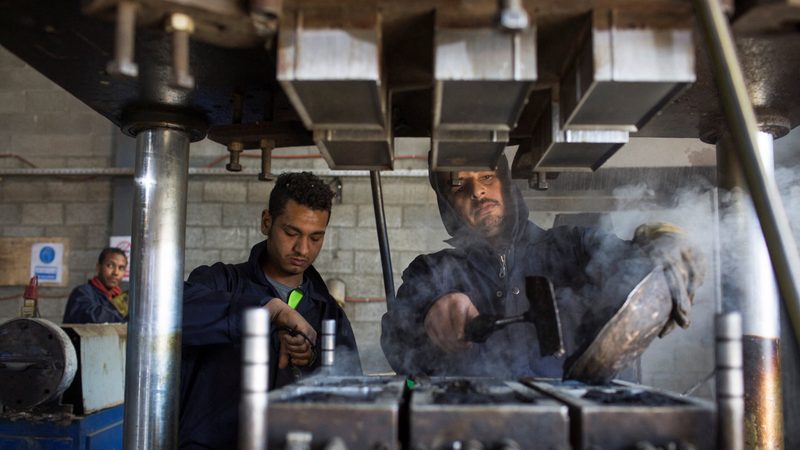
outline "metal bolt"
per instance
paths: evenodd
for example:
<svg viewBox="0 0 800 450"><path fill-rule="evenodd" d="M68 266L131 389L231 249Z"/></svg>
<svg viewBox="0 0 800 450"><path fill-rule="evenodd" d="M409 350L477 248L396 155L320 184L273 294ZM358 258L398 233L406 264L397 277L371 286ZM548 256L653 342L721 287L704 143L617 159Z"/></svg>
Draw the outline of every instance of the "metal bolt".
<svg viewBox="0 0 800 450"><path fill-rule="evenodd" d="M194 22L192 18L185 14L177 13L173 13L170 17L166 27L167 31L172 33L172 60L173 76L171 82L174 86L186 89L190 89L194 88L194 79L190 72L189 61L189 46L190 36L194 31Z"/></svg>
<svg viewBox="0 0 800 450"><path fill-rule="evenodd" d="M549 184L547 180L545 172L534 172L528 180L529 188L537 190L545 190L549 189Z"/></svg>
<svg viewBox="0 0 800 450"><path fill-rule="evenodd" d="M243 144L237 141L233 141L228 145L229 157L229 162L226 166L226 170L233 172L239 172L243 169L240 163L240 156L243 149Z"/></svg>
<svg viewBox="0 0 800 450"><path fill-rule="evenodd" d="M114 59L107 64L106 71L113 76L121 76L134 78L138 76L138 65L133 61L135 46L136 13L138 8L138 4L130 1L122 1L117 6L117 12L115 38Z"/></svg>
<svg viewBox="0 0 800 450"><path fill-rule="evenodd" d="M506 30L515 31L520 31L528 28L529 24L529 18L527 13L523 7L521 0L502 0L499 18L500 26Z"/></svg>
<svg viewBox="0 0 800 450"><path fill-rule="evenodd" d="M273 140L267 139L263 139L260 141L261 153L261 171L259 174L258 179L261 181L270 181L274 178L271 171L271 153L274 148L275 144Z"/></svg>

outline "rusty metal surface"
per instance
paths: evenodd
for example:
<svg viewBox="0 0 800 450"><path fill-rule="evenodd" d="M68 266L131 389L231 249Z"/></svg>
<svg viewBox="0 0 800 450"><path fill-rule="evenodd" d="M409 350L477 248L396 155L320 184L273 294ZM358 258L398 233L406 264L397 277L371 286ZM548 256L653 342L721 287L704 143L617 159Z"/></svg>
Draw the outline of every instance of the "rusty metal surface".
<svg viewBox="0 0 800 450"><path fill-rule="evenodd" d="M569 407L572 449L601 448L605 450L619 450L635 448L637 444L644 442L663 448L674 448L715 449L715 413L713 405L706 401L674 394L635 384L617 381L600 386L591 386L576 382L565 382L543 379L523 379L523 383L565 403ZM671 444L676 447L666 447Z"/></svg>
<svg viewBox="0 0 800 450"><path fill-rule="evenodd" d="M672 307L669 291L661 267L657 266L647 274L631 292L613 316L600 330L586 349L569 359L566 364L564 378L592 383L605 383L611 380L617 373L642 354L662 329L668 318Z"/></svg>
<svg viewBox="0 0 800 450"><path fill-rule="evenodd" d="M777 449L783 448L784 441L783 436L782 396L781 376L780 340L775 338L767 338L745 335L742 339L743 367L744 371L745 433L745 449L760 449L764 448Z"/></svg>
<svg viewBox="0 0 800 450"><path fill-rule="evenodd" d="M493 379L472 379L435 378L428 380L420 380L413 392L409 411L410 433L409 448L416 450L452 448L454 442L479 441L488 449L512 442L517 443L517 448L536 449L569 449L569 423L566 407L534 390L515 382Z"/></svg>

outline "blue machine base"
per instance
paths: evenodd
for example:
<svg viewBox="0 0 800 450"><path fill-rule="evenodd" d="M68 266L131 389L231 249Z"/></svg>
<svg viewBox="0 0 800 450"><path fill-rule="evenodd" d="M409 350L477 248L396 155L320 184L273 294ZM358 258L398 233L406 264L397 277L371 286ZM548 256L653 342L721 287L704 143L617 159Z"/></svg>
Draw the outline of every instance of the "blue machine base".
<svg viewBox="0 0 800 450"><path fill-rule="evenodd" d="M123 418L124 406L121 405L85 416L76 416L71 420L59 422L45 421L32 419L24 420L10 420L0 417L0 449L7 450L122 450L123 434Z"/></svg>

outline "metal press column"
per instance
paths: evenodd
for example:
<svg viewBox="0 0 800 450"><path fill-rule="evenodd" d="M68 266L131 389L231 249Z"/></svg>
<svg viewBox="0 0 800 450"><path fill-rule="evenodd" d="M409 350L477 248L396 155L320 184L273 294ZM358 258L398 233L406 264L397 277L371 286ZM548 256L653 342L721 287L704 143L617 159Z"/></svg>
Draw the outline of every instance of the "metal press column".
<svg viewBox="0 0 800 450"><path fill-rule="evenodd" d="M742 339L745 403L745 448L783 448L783 430L780 370L780 300L772 266L763 233L751 201L739 160L730 148L730 139L724 138L717 149L719 186L729 191L729 197L720 208L725 215L724 221L726 232L731 232L729 247L724 254L722 294L724 300L738 303L742 316ZM773 177L773 137L770 133L758 132L759 153L769 177Z"/></svg>
<svg viewBox="0 0 800 450"><path fill-rule="evenodd" d="M183 276L187 181L190 137L188 132L167 128L144 129L136 135L135 189L130 280L130 313L126 359L125 413L124 420L124 448L128 450L177 448L177 444Z"/></svg>

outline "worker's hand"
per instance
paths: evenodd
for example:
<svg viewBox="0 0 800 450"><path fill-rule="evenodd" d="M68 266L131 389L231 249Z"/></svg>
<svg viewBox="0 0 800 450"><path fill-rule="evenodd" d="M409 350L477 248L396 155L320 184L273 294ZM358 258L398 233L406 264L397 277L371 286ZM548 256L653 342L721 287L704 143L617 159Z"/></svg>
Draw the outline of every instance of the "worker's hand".
<svg viewBox="0 0 800 450"><path fill-rule="evenodd" d="M480 314L469 298L465 294L456 292L447 294L437 299L429 310L424 321L425 331L435 345L447 352L454 352L466 350L471 344L464 339L464 332L465 324Z"/></svg>
<svg viewBox="0 0 800 450"><path fill-rule="evenodd" d="M278 364L278 368L286 368L290 361L296 366L305 366L313 361L313 352L312 343L316 342L317 333L311 325L296 311L290 307L280 299L274 298L265 305L270 315L270 321L274 326L287 328L299 333L293 336L287 331L283 330L278 332L280 346Z"/></svg>
<svg viewBox="0 0 800 450"><path fill-rule="evenodd" d="M686 329L690 322L689 313L694 300L695 291L702 283L705 275L706 265L705 258L695 249L691 246L684 232L680 227L667 223L641 224L635 231L633 241L642 247L651 259L658 264L662 265L669 288L673 306L670 319L658 335L663 338L673 329L676 324Z"/></svg>

